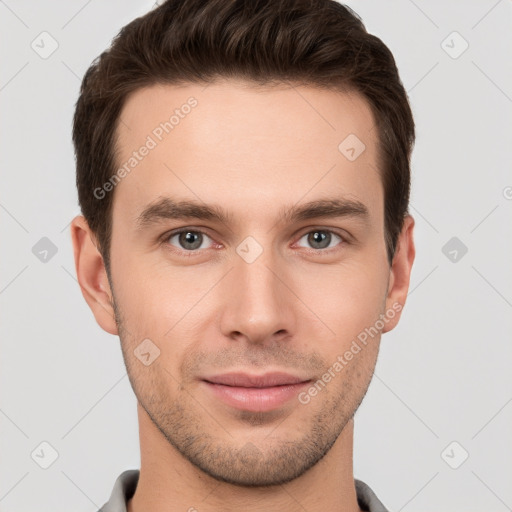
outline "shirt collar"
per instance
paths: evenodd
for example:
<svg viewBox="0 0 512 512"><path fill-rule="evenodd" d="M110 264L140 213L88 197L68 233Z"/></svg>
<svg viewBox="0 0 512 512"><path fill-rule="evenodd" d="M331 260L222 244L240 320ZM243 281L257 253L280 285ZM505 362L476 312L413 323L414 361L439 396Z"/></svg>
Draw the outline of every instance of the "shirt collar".
<svg viewBox="0 0 512 512"><path fill-rule="evenodd" d="M120 474L116 480L108 502L98 512L127 512L127 502L134 494L139 478L140 470L134 469L127 470ZM361 480L355 479L355 484L358 503L361 509L370 512L389 512L368 485Z"/></svg>

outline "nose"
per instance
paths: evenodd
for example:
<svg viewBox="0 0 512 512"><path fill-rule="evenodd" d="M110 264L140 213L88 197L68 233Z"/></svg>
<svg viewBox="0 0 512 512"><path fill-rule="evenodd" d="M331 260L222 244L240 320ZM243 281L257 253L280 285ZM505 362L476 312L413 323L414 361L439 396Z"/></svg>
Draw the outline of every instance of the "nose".
<svg viewBox="0 0 512 512"><path fill-rule="evenodd" d="M284 261L278 262L269 249L264 251L255 261L249 262L237 255L234 259L234 267L223 282L223 309L221 319L221 329L223 334L231 339L242 341L253 344L269 344L289 338L295 331L296 323L294 307L294 295L289 289L291 277L285 270Z"/></svg>

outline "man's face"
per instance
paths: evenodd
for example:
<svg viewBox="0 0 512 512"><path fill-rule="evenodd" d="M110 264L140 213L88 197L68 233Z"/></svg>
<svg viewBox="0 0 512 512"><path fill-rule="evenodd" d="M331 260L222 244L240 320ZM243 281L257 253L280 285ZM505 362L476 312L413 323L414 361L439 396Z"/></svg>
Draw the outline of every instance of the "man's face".
<svg viewBox="0 0 512 512"><path fill-rule="evenodd" d="M138 151L137 163L115 188L111 253L111 284L122 349L132 387L142 407L167 440L192 463L214 478L242 485L268 485L286 482L310 469L329 450L362 401L371 379L378 354L380 332L358 342L392 306L387 294L390 275L384 236L384 199L377 152L377 130L368 104L357 94L322 91L307 87L258 89L231 80L203 86L159 86L140 90L130 97L121 114L117 162L120 168ZM291 218L292 210L320 200L352 201L364 207L345 215ZM187 201L222 210L228 218L174 217L168 203L143 215L144 210L165 198L176 203ZM273 386L222 376L235 373L261 377L273 372L287 373L300 383L287 386ZM178 109L179 113L168 133L160 126ZM366 146L362 154L354 138L338 147L352 133ZM198 102L191 108L183 107L191 96ZM145 144L149 149L144 157L138 149ZM352 348L352 359L343 355Z"/></svg>

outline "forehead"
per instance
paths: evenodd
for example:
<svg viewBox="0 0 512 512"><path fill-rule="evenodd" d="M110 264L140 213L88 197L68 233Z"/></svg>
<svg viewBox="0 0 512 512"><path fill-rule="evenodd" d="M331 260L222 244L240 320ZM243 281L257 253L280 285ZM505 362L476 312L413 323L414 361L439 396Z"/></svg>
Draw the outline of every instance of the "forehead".
<svg viewBox="0 0 512 512"><path fill-rule="evenodd" d="M254 220L281 210L283 205L335 195L350 196L366 204L377 218L382 211L383 195L377 155L377 131L374 117L367 101L356 93L281 84L276 87L256 87L247 83L224 80L206 85L190 84L180 86L158 85L138 90L129 97L121 113L117 134L117 165L126 170L115 189L114 215L119 209L132 223L148 204L163 196L222 204Z"/></svg>

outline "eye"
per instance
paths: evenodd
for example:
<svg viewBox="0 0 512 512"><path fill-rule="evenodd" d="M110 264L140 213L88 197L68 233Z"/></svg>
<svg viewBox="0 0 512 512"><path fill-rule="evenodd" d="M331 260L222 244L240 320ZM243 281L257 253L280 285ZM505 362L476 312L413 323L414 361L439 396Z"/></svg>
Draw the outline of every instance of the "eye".
<svg viewBox="0 0 512 512"><path fill-rule="evenodd" d="M210 237L203 232L198 230L188 229L182 229L182 230L173 232L168 234L164 237L164 242L168 243L179 250L185 252L197 252L198 249L202 249L209 248L203 244L205 244L205 239L210 239ZM176 245L171 241L175 238L177 245Z"/></svg>
<svg viewBox="0 0 512 512"><path fill-rule="evenodd" d="M320 229L315 229L302 236L299 241L305 238L308 244L315 250L326 252L331 252L324 249L330 249L334 248L337 244L331 245L332 242L336 242L336 239L344 243L344 239L338 234L330 230Z"/></svg>
<svg viewBox="0 0 512 512"><path fill-rule="evenodd" d="M187 256L193 256L198 254L201 249L207 249L213 247L213 243L208 244L208 240L213 241L206 233L197 229L185 228L168 233L162 236L162 242L168 246L172 246L172 250ZM303 235L299 240L298 245L317 253L329 253L338 248L336 247L348 243L345 238L333 231L328 229L313 229ZM308 248L300 243L304 238L309 246Z"/></svg>

